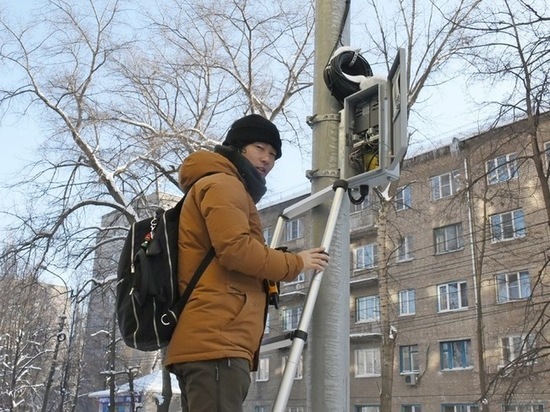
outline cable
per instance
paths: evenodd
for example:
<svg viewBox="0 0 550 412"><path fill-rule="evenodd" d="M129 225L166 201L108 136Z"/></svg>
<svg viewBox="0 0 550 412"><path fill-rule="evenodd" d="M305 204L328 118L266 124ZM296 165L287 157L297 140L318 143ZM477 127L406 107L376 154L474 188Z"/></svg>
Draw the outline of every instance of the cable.
<svg viewBox="0 0 550 412"><path fill-rule="evenodd" d="M366 77L372 77L373 73L369 63L356 50L352 50L348 47L342 47L335 51L332 57L324 70L323 75L325 83L331 93L339 102L343 104L344 99L350 95L360 90L360 82Z"/></svg>

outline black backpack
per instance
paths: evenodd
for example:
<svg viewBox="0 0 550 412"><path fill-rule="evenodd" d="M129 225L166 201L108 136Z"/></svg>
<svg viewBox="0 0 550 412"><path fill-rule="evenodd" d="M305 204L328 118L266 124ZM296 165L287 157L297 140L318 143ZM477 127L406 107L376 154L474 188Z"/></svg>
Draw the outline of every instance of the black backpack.
<svg viewBox="0 0 550 412"><path fill-rule="evenodd" d="M197 269L192 279L183 294L179 297L178 288L178 229L184 197L174 207L167 210L158 209L155 217L136 222L131 227L127 236L119 259L117 281L116 307L119 330L126 345L142 351L155 351L168 345L177 323L178 318L199 278L215 255L214 249L211 248Z"/></svg>

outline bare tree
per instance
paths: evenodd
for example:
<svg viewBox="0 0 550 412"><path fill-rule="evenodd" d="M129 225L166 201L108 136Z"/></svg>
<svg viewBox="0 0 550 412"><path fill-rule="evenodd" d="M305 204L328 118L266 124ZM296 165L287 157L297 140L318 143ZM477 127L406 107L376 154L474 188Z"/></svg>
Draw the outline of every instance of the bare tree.
<svg viewBox="0 0 550 412"><path fill-rule="evenodd" d="M373 63L382 65L388 73L398 47L405 47L407 54L407 60L409 91L407 111L411 118L411 125L422 118L421 111L415 111L414 107L426 90L449 80L449 67L460 51L471 43L471 35L464 28L481 2L477 0L464 0L443 4L433 1L401 0L393 7L374 1L369 1L368 9L374 15L373 22L364 26L368 42L367 53L374 57ZM378 272L380 300L382 340L381 352L382 380L380 395L380 408L384 411L391 411L395 337L397 333L391 325L390 316L390 291L388 287L389 271L388 259L394 255L395 249L399 244L398 239L391 239L388 225L393 225L387 218L393 204L392 197L399 182L394 182L382 196L377 220L378 234L378 253L379 267ZM415 130L411 132L412 137L419 130ZM394 228L394 234L400 231Z"/></svg>
<svg viewBox="0 0 550 412"><path fill-rule="evenodd" d="M67 300L66 290L62 287L42 284L29 276L7 272L0 281L0 310L2 314L0 322L0 353L3 360L0 367L1 382L0 395L0 406L2 410L13 411L30 410L34 411L45 410L50 397L57 396L52 390L53 374L64 361L66 354L62 346Z"/></svg>
<svg viewBox="0 0 550 412"><path fill-rule="evenodd" d="M533 168L538 182L536 189L543 201L547 217L545 225L550 227L550 188L548 184L549 170L545 144L547 113L549 109L549 63L550 31L548 27L549 16L544 2L528 2L512 0L502 0L480 8L478 16L469 28L476 36L475 47L464 51L465 60L472 66L472 78L493 91L486 94L492 98L481 103L494 109L495 115L492 124L496 126L514 122L507 129L510 141L524 142L518 149L517 156L513 161L520 167ZM503 391L506 405L512 402L522 386L536 386L536 381L545 380L548 372L542 366L548 346L546 334L549 316L548 307L533 296L525 310L525 338L520 356L502 367L497 375L492 375L481 392L484 398L490 398ZM548 262L547 255L533 281L533 291L545 285L544 276Z"/></svg>
<svg viewBox="0 0 550 412"><path fill-rule="evenodd" d="M38 18L21 27L9 20L7 14L0 15L0 35L4 40L0 53L0 61L7 76L0 83L0 109L5 113L40 116L45 137L40 149L42 156L13 187L25 187L27 194L26 210L10 212L18 236L6 256L32 261L40 267L55 267L67 272L79 269L78 273L93 273L92 262L99 247L107 249L124 237L126 226L152 207L162 192L180 193L174 173L185 156L194 151L216 144L234 119L248 112L259 113L271 119L281 118L285 139L300 142L302 127L296 120L301 111L300 100L311 85L312 50L310 40L312 29L312 3L297 4L284 0L261 4L243 1L206 2L170 1L161 2L158 9L121 0L112 2L51 0L45 3ZM123 217L124 221L115 218L97 225L98 217L110 213ZM114 265L92 276L110 277L115 269ZM78 281L84 285L89 279Z"/></svg>

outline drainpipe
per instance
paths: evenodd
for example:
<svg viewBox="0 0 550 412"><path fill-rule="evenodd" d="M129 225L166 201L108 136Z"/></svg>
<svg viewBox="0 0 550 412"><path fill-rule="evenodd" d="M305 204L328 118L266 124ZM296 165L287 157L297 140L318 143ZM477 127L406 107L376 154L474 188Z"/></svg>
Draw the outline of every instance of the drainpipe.
<svg viewBox="0 0 550 412"><path fill-rule="evenodd" d="M472 271L472 275L473 279L476 314L476 327L477 349L477 354L479 369L479 378L480 394L483 398L486 392L486 380L483 333L484 329L483 322L483 312L481 294L481 270L475 246L476 239L474 231L474 209L472 193L472 183L470 179L470 173L469 169L468 156L464 157L464 164L465 178L467 186L468 221L470 236L470 247ZM484 399L479 404L479 412L489 411L487 401Z"/></svg>

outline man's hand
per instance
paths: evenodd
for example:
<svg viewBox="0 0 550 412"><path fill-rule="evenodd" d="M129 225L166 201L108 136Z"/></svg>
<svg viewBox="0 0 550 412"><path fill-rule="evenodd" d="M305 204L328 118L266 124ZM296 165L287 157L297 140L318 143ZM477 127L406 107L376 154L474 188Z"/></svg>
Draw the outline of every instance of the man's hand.
<svg viewBox="0 0 550 412"><path fill-rule="evenodd" d="M319 271L323 270L328 264L329 258L328 254L325 251L325 247L319 247L299 252L298 254L302 259L304 263L304 271L312 269Z"/></svg>

